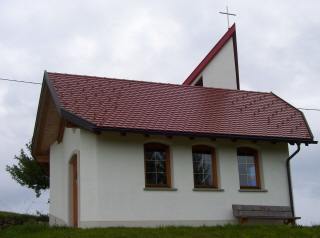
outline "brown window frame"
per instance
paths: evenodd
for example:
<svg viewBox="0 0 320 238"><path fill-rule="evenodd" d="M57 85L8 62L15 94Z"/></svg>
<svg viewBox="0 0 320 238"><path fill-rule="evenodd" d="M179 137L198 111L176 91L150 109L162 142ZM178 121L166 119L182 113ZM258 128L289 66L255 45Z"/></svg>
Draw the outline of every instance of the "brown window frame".
<svg viewBox="0 0 320 238"><path fill-rule="evenodd" d="M248 147L239 147L241 148L237 148L237 161L238 167L239 181L240 189L261 189L261 185L260 170L259 162L258 151L255 149ZM249 153L254 155L255 170L256 180L257 185L255 186L241 186L240 183L240 176L239 169L238 154L240 153Z"/></svg>
<svg viewBox="0 0 320 238"><path fill-rule="evenodd" d="M148 143L144 144L144 161L145 179L145 187L148 188L171 188L171 174L170 157L170 153L169 146L165 144L160 143L156 143L150 142L152 143ZM147 184L147 170L146 161L147 163L146 149L160 149L165 150L166 160L166 177L167 183L165 184Z"/></svg>
<svg viewBox="0 0 320 238"><path fill-rule="evenodd" d="M193 172L194 188L203 189L213 189L211 188L217 189L218 187L218 183L217 168L216 161L215 148L211 147L212 146L200 145L196 145L192 147L192 158L193 168ZM195 183L195 179L194 160L194 152L196 152L197 151L206 151L211 152L212 166L212 173L213 185L196 185Z"/></svg>

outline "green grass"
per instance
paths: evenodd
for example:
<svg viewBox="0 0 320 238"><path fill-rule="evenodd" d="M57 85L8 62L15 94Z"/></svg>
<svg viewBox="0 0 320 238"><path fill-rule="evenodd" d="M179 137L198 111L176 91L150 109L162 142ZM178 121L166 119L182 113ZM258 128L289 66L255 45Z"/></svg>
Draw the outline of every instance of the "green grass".
<svg viewBox="0 0 320 238"><path fill-rule="evenodd" d="M0 231L0 237L4 237L8 238L15 237L41 238L46 237L61 237L65 238L70 237L75 237L79 238L86 237L108 237L117 238L146 237L161 238L182 237L186 238L197 237L205 238L210 237L238 237L242 238L259 237L274 237L278 238L299 237L320 237L320 226L307 227L299 226L265 226L261 225L253 226L243 226L231 225L211 227L173 227L173 226L154 228L125 228L121 227L115 228L101 228L85 229L61 227L51 227L44 225L37 225L33 223L27 223L20 226L14 226Z"/></svg>
<svg viewBox="0 0 320 238"><path fill-rule="evenodd" d="M188 238L199 237L203 238L216 237L238 237L242 238L259 237L273 237L278 238L299 237L305 237L320 238L320 225L310 227L296 226L263 226L265 225L247 226L230 225L210 227L205 226L201 227L188 227L184 226L178 227L171 226L154 228L126 228L122 227L108 228L100 228L84 229L63 227L43 225L38 225L33 221L47 221L49 216L40 214L34 215L22 214L6 212L0 212L0 218L13 217L29 221L22 225L13 226L3 230L0 230L0 237L11 238L17 237L40 238L49 237L47 238L60 237L64 238L73 237L81 238L84 237L96 237L129 238L133 237L172 238L179 237Z"/></svg>

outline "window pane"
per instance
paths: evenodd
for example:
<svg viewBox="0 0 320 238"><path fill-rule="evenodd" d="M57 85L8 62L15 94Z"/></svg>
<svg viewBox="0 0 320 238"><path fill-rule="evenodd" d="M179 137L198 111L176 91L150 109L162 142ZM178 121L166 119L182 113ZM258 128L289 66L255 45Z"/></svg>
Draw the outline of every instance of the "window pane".
<svg viewBox="0 0 320 238"><path fill-rule="evenodd" d="M159 150L155 151L155 154L156 160L166 160L166 158L165 151L163 150Z"/></svg>
<svg viewBox="0 0 320 238"><path fill-rule="evenodd" d="M246 154L246 162L249 163L253 163L254 165L254 155L252 154Z"/></svg>
<svg viewBox="0 0 320 238"><path fill-rule="evenodd" d="M203 166L203 172L206 173L212 174L212 163L204 163Z"/></svg>
<svg viewBox="0 0 320 238"><path fill-rule="evenodd" d="M247 177L247 175L239 175L240 182L240 186L248 186Z"/></svg>
<svg viewBox="0 0 320 238"><path fill-rule="evenodd" d="M194 173L202 173L203 171L203 166L202 162L195 162L193 163L194 165Z"/></svg>
<svg viewBox="0 0 320 238"><path fill-rule="evenodd" d="M149 184L156 184L156 173L146 173L146 183Z"/></svg>
<svg viewBox="0 0 320 238"><path fill-rule="evenodd" d="M166 161L156 161L156 172L166 172Z"/></svg>
<svg viewBox="0 0 320 238"><path fill-rule="evenodd" d="M202 156L204 164L205 163L212 163L212 160L211 153L205 152L203 152Z"/></svg>
<svg viewBox="0 0 320 238"><path fill-rule="evenodd" d="M238 166L239 170L239 174L247 174L247 168L246 164L239 164Z"/></svg>
<svg viewBox="0 0 320 238"><path fill-rule="evenodd" d="M245 154L243 153L238 153L238 163L246 163L245 156Z"/></svg>
<svg viewBox="0 0 320 238"><path fill-rule="evenodd" d="M202 154L199 152L193 152L193 160L196 161L201 161L202 159Z"/></svg>
<svg viewBox="0 0 320 238"><path fill-rule="evenodd" d="M167 184L166 173L157 173L157 184Z"/></svg>
<svg viewBox="0 0 320 238"><path fill-rule="evenodd" d="M154 150L146 150L146 160L155 160Z"/></svg>
<svg viewBox="0 0 320 238"><path fill-rule="evenodd" d="M213 173L212 156L211 151L194 151L193 154L193 162L194 178L194 182L195 186L213 186L214 184Z"/></svg>
<svg viewBox="0 0 320 238"><path fill-rule="evenodd" d="M248 169L248 178L249 186L257 186L256 177L255 166L249 166Z"/></svg>
<svg viewBox="0 0 320 238"><path fill-rule="evenodd" d="M165 149L145 149L146 156L145 160L146 174L146 184L151 185L158 185L167 184L166 163L166 156Z"/></svg>
<svg viewBox="0 0 320 238"><path fill-rule="evenodd" d="M155 163L157 162L153 161L146 161L146 172L155 172L156 171L155 168L156 170Z"/></svg>
<svg viewBox="0 0 320 238"><path fill-rule="evenodd" d="M194 174L194 179L195 185L204 185L203 182L203 175L201 174Z"/></svg>
<svg viewBox="0 0 320 238"><path fill-rule="evenodd" d="M205 174L204 177L204 185L213 185L213 178L212 174Z"/></svg>
<svg viewBox="0 0 320 238"><path fill-rule="evenodd" d="M256 176L256 171L255 158L253 153L238 153L237 160L238 158L238 166L239 176L240 186L244 186L249 187L251 186L254 187L258 186L258 184Z"/></svg>

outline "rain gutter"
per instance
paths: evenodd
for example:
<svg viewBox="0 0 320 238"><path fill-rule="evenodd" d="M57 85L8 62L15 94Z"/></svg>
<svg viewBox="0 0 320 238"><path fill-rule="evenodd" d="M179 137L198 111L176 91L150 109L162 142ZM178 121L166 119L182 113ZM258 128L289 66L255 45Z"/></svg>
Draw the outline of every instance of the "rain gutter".
<svg viewBox="0 0 320 238"><path fill-rule="evenodd" d="M290 200L290 204L293 217L295 216L294 206L293 197L292 185L291 176L290 165L290 161L300 150L300 144L298 141L297 145L297 149L292 155L287 158L286 163L287 172L288 182L289 192Z"/></svg>

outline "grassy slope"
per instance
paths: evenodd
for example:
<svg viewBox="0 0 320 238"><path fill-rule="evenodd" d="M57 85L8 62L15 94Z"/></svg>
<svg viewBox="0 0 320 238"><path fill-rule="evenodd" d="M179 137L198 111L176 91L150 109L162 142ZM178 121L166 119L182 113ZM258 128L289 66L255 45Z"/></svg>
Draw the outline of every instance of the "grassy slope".
<svg viewBox="0 0 320 238"><path fill-rule="evenodd" d="M212 227L171 227L149 228L105 228L83 229L60 227L50 227L43 225L39 225L28 223L26 225L11 227L5 230L0 230L0 237L28 237L32 238L55 237L112 237L116 238L129 237L157 237L161 238L172 237L182 237L186 238L191 237L256 237L274 237L279 238L286 237L320 237L320 226L308 227L297 226L293 227L289 226L264 226L260 225L256 226L236 226L232 225Z"/></svg>
<svg viewBox="0 0 320 238"><path fill-rule="evenodd" d="M20 226L13 226L4 230L0 230L0 237L12 238L17 237L28 237L32 238L55 237L113 237L117 238L128 237L157 237L161 238L172 237L182 237L186 238L190 237L256 237L274 237L279 238L286 237L309 237L320 238L320 226L307 227L297 226L264 226L260 225L256 226L238 226L231 225L211 227L170 227L148 228L105 228L83 229L60 227L50 227L46 225L38 225L33 222L28 222ZM7 217L15 217L27 220L40 220L47 219L47 216L40 215L40 216L27 215L7 212L0 212L0 218Z"/></svg>
<svg viewBox="0 0 320 238"><path fill-rule="evenodd" d="M37 215L21 214L17 213L7 212L0 211L0 218L6 218L10 217L15 218L19 218L24 220L27 221L31 219L38 221L42 221L47 222L48 220L48 216L46 215Z"/></svg>
<svg viewBox="0 0 320 238"><path fill-rule="evenodd" d="M12 217L17 215L21 215L19 214L10 212L6 212L0 211L0 218L7 217Z"/></svg>

